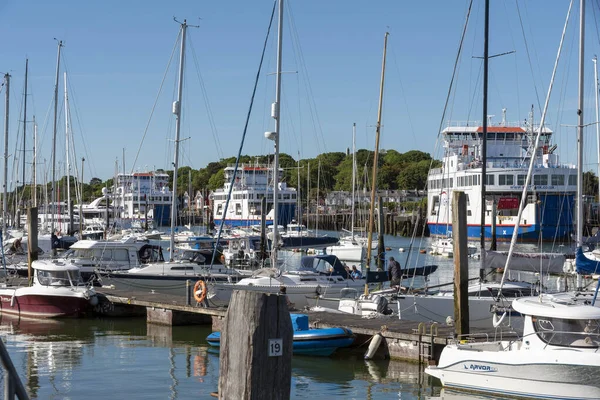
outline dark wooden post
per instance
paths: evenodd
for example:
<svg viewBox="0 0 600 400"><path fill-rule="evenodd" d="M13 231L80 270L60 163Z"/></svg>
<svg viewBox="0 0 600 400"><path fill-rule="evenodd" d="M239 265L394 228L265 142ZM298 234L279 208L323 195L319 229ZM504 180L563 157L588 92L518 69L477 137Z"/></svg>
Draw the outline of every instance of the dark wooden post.
<svg viewBox="0 0 600 400"><path fill-rule="evenodd" d="M285 296L272 295L251 291L234 291L224 321L223 330L221 334L220 361L218 392L219 399L253 400L274 399L289 399L291 387L291 366L293 330Z"/></svg>
<svg viewBox="0 0 600 400"><path fill-rule="evenodd" d="M468 295L468 260L466 210L466 195L460 191L453 191L452 225L454 244L454 303L455 333L457 336L469 334L469 318Z"/></svg>
<svg viewBox="0 0 600 400"><path fill-rule="evenodd" d="M27 211L28 235L28 275L29 281L31 284L32 276L32 262L38 260L38 212L37 207L30 207Z"/></svg>

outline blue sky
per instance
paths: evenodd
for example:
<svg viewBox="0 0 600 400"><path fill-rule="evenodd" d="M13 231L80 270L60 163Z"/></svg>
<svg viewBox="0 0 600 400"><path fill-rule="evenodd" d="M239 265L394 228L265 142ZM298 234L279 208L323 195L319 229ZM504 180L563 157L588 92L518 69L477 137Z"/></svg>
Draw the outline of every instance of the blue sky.
<svg viewBox="0 0 600 400"><path fill-rule="evenodd" d="M0 49L1 71L11 73L10 172L14 161L22 163L21 127L25 57L29 58L28 120L36 116L39 138L38 160L50 167L53 117L52 110L57 38L65 42L61 72L57 159L64 170L64 138L63 71L67 72L77 168L85 156L84 179L112 177L124 151L126 170L169 169L173 158L174 119L170 108L176 92L176 60L166 69L179 32L173 16L200 27L189 29L182 127L182 155L180 163L196 169L237 153L273 2L269 0L239 1L52 1L0 1L0 33L4 39ZM415 148L441 157L435 146L444 104L469 1L418 1L288 0L285 8L281 150L295 157L311 158L322 152L344 151L351 146L352 123L357 123L357 147L373 149L384 32L390 31L381 148L405 152ZM491 1L490 54L516 52L490 61L490 91L489 112L498 123L502 108L508 108L508 121L524 120L532 103L539 120L569 3L568 0ZM578 4L575 3L548 116L563 162L575 160L575 134L576 114ZM454 93L446 120L481 120L481 59L483 28L483 0L474 2ZM272 152L272 143L264 140L263 131L274 129L269 107L274 98L275 30L273 29L243 151L250 156ZM600 3L588 0L586 59L586 122L594 120L592 55L599 54ZM595 128L586 131L586 164L595 170L596 156ZM28 150L31 142L32 124L27 125ZM158 91L164 75L166 79L160 97ZM29 167L31 151L25 156Z"/></svg>

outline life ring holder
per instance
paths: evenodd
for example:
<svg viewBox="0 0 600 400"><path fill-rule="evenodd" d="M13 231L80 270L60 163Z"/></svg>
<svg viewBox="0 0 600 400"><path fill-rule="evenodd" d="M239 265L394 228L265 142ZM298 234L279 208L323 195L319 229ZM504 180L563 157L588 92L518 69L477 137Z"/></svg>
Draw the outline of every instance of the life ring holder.
<svg viewBox="0 0 600 400"><path fill-rule="evenodd" d="M194 286L193 291L194 298L198 303L202 303L206 298L208 289L206 284L204 280L198 280Z"/></svg>

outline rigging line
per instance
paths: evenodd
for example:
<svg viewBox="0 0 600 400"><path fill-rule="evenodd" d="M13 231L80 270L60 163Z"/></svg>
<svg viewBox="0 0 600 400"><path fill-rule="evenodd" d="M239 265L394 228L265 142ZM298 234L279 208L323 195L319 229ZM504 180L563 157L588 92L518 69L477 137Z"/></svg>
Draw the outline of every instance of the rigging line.
<svg viewBox="0 0 600 400"><path fill-rule="evenodd" d="M223 154L221 144L219 140L219 136L217 127L214 120L214 116L210 104L204 80L200 71L198 59L193 44L192 39L190 35L188 35L188 40L190 41L190 45L192 56L196 69L201 89L201 91L204 101L207 113L208 121L210 125L212 135L216 145L217 151L219 158L223 158Z"/></svg>
<svg viewBox="0 0 600 400"><path fill-rule="evenodd" d="M448 89L444 107L438 130L438 139L440 136L442 131L442 127L444 123L449 102L452 92L454 83L457 73L459 63L467 30L468 24L473 2L473 0L470 0L465 21L462 32L458 50L455 60L453 71L450 84Z"/></svg>
<svg viewBox="0 0 600 400"><path fill-rule="evenodd" d="M528 61L532 77L536 100L537 100L538 109L541 109L541 105L540 98L535 77L536 76L534 72L528 42L525 35L525 32L519 4L517 0L515 0L518 15L522 33L526 51Z"/></svg>
<svg viewBox="0 0 600 400"><path fill-rule="evenodd" d="M402 76L400 70L396 55L393 47L390 48L392 55L393 60L397 71L399 83L406 110L411 133L416 144L417 140L414 128L410 114L406 95L406 91L404 89L401 77Z"/></svg>
<svg viewBox="0 0 600 400"><path fill-rule="evenodd" d="M293 38L292 42L297 47L297 51L299 58L299 65L304 73L306 85L306 90L308 98L313 100L308 102L311 119L316 134L318 134L317 139L317 146L319 153L327 152L327 148L324 137L323 131L318 113L318 109L314 101L314 96L311 83L310 82L310 78L303 53L294 19L292 17L292 5L288 4L287 8L288 12L288 16L290 23L290 30ZM320 150L318 139L321 139L324 151Z"/></svg>
<svg viewBox="0 0 600 400"><path fill-rule="evenodd" d="M78 102L76 93L72 84L72 79L68 79L67 83L69 96L70 96L69 107L70 112L69 117L70 137L72 146L70 148L74 157L73 160L77 159L75 152L75 142L73 133L76 129L73 129L73 113L75 116L75 120L77 121L78 133L84 151L84 155L88 164L88 168L91 172L91 176L97 176L97 170L94 163L93 158L88 155L92 154L88 148L85 132L79 110L77 106ZM73 166L77 177L79 177L79 166L76 161ZM63 56L64 61L63 66L64 70L68 73L69 71L67 67L67 59Z"/></svg>
<svg viewBox="0 0 600 400"><path fill-rule="evenodd" d="M158 99L160 95L167 76L168 71L172 61L177 49L181 33L181 31L177 37L168 63L166 68L154 103L148 120L144 131L142 139L134 160L131 167L131 173L135 172L135 166L141 151L142 146L147 135L150 123L158 102Z"/></svg>
<svg viewBox="0 0 600 400"><path fill-rule="evenodd" d="M247 115L240 145L238 152L231 182L233 183L230 186L223 212L223 216L218 231L217 239L215 243L211 260L211 267L213 266L222 232L226 217L229 203L238 169L240 159L247 131L251 113L258 84L260 79L260 75L267 47L276 9L277 0L275 0L273 6L272 12L266 35L260 60L250 101L250 104Z"/></svg>

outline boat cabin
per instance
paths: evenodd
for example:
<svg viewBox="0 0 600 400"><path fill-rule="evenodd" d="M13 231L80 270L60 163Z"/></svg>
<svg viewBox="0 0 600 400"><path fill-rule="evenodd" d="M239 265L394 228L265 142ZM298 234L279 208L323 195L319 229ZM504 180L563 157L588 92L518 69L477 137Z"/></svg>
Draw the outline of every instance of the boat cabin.
<svg viewBox="0 0 600 400"><path fill-rule="evenodd" d="M44 286L61 286L66 287L77 286L82 283L80 269L76 266L54 261L53 263L41 263L35 266L35 278L34 283Z"/></svg>
<svg viewBox="0 0 600 400"><path fill-rule="evenodd" d="M563 295L545 295L538 297L526 297L513 300L513 308L525 316L522 349L542 349L548 346L579 348L583 350L597 350L600 346L600 308L582 303Z"/></svg>

